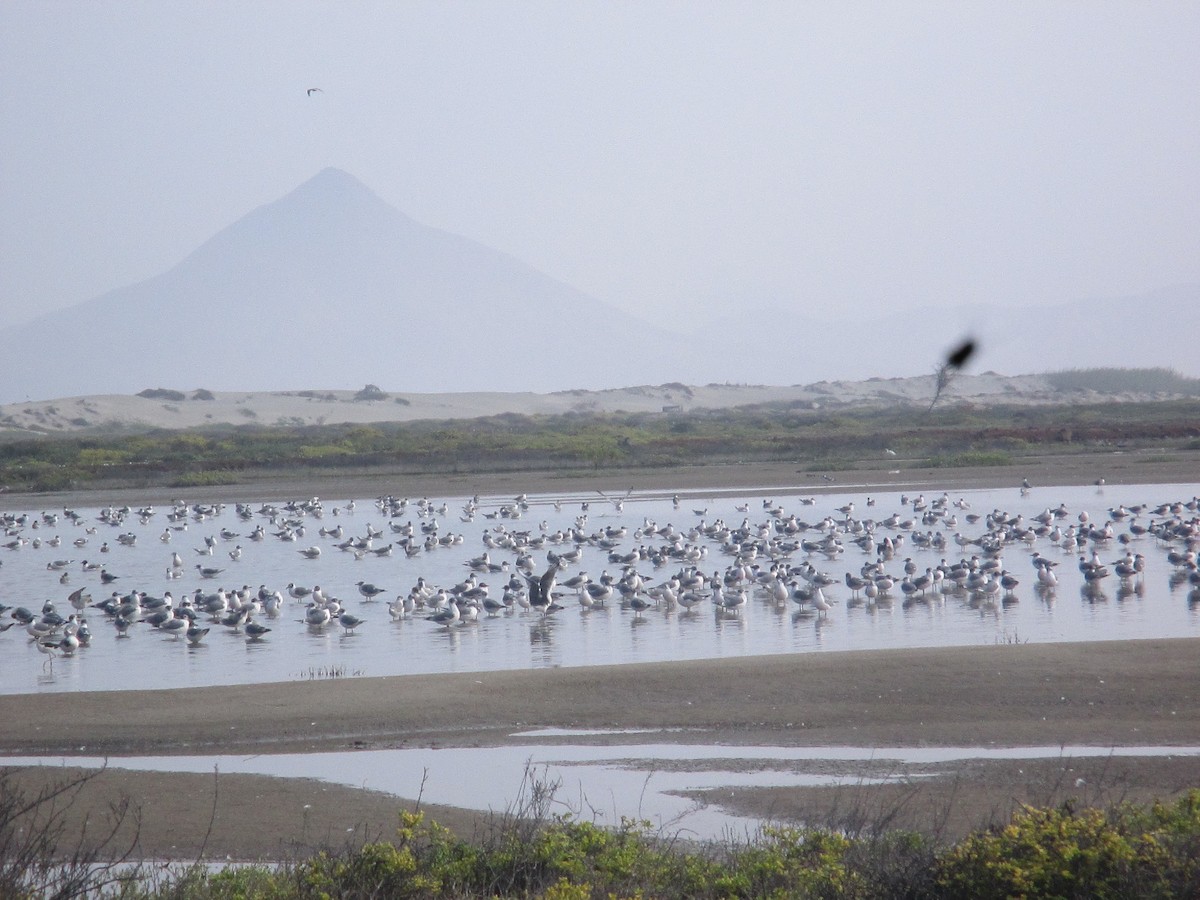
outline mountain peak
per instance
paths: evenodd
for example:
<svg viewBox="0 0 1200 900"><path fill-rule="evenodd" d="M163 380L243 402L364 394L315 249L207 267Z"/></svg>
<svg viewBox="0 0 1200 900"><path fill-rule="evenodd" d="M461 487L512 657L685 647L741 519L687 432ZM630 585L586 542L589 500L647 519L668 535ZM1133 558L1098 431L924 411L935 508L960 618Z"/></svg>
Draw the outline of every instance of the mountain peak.
<svg viewBox="0 0 1200 900"><path fill-rule="evenodd" d="M327 214L339 209L358 207L386 207L392 215L402 215L362 182L346 171L333 167L328 166L267 207L288 206L312 206Z"/></svg>
<svg viewBox="0 0 1200 900"><path fill-rule="evenodd" d="M351 174L341 169L334 167L326 167L294 189L292 193L311 191L359 191L375 196L374 192Z"/></svg>
<svg viewBox="0 0 1200 900"><path fill-rule="evenodd" d="M667 381L676 371L660 352L674 337L648 328L646 324L476 241L415 222L344 170L325 168L279 199L256 208L217 233L167 272L0 334L0 354L10 373L0 387L0 399L79 396L85 393L135 393L150 384L196 381L211 390L286 390L314 384L332 388L363 383L386 383L435 393L479 389L536 390L613 387L612 378L642 382ZM502 335L538 335L552 322L567 323L598 346L617 348L631 363L618 370L579 366L578 350L571 341L538 341L536 352L513 353L494 339ZM74 366L46 368L43 357L50 334L56 347L69 348ZM205 358L162 339L163 322L191 348L208 348ZM138 366L111 366L111 359L137 352ZM490 353L479 344L496 342Z"/></svg>

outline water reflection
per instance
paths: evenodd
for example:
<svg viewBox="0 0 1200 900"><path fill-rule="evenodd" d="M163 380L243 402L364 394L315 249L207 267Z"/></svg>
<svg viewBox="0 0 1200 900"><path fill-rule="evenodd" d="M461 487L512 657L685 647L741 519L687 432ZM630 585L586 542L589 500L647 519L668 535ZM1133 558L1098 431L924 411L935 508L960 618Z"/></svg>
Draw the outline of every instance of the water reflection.
<svg viewBox="0 0 1200 900"><path fill-rule="evenodd" d="M254 617L272 629L257 643L215 621L199 645L163 637L144 622L120 632L100 610L85 607L92 643L47 665L20 627L0 634L6 670L0 692L138 688L151 679L159 687L286 681L321 669L376 675L616 663L760 654L929 646L988 644L1016 630L1029 642L1194 636L1200 595L1186 554L1135 531L1136 516L1113 521L1111 540L1101 526L1112 510L1197 495L1191 485L1111 487L1102 507L1088 487L955 492L977 515L960 508L939 527L910 512L916 498L893 493L875 494L873 533L849 531L841 507L867 508L851 485L841 494L790 500L774 489L769 503L751 493L674 505L668 491L632 492L619 513L612 503L581 510L588 495L531 495L523 519L486 517L512 498L481 498L479 516L454 526L464 542L388 556L337 549L337 543L383 532L396 549L407 520L446 531L461 500L446 500L447 511L388 518L369 500L341 504L339 542L316 512L238 513L235 506L219 507L168 525L161 509L140 525L134 517L110 526L98 510L77 510L78 526L66 519L24 534L37 540L5 554L0 571L0 598L38 613L48 598L65 614L69 592L82 586L98 603L114 590L77 561L110 544L102 559L121 590L202 602L223 590L259 585L283 595L283 610ZM444 629L426 621L419 610L393 623L387 604L418 582L447 587L463 580L465 563L487 549L493 562L514 572L518 555L495 544L521 528L528 534L533 571L542 571L550 553L580 556L560 577L609 571L618 578L625 559L656 589L700 555L705 572L743 570L748 599L741 609L728 609L704 598L688 609L662 601L638 613L617 603L585 611L572 590L560 587L562 611L546 618L516 608ZM1054 543L1047 533L1007 543L996 562L1022 583L1002 593L973 590L948 578L939 587L901 592L906 561L916 574L973 557L978 563L993 557L978 542L990 518L1032 520L1060 507L1073 523L1085 511L1100 539ZM305 625L305 604L292 596L318 585L366 621L349 634L335 622L318 628ZM799 570L827 577L827 612L767 590L772 565L788 565L799 588L806 584ZM773 558L746 550L757 538L733 547L725 532L706 532L713 524L743 522L800 548ZM869 599L844 581L876 561L893 583ZM1080 554L1112 567L1114 576L1087 584L1079 571ZM275 534L306 527L301 546L318 546L321 555L309 560ZM1141 549L1145 568L1131 579L1118 579L1118 558ZM1035 552L1057 565L1057 586L1040 581L1029 557ZM201 548L224 574L210 580L191 567ZM359 583L387 586L392 593L368 603ZM579 537L603 534L605 541L553 541L577 528ZM179 578L166 579L174 552L184 561ZM116 542L118 532L141 536L132 546ZM48 563L73 557L66 570L47 569ZM930 501L937 486L921 486ZM895 553L875 552L890 541ZM261 526L263 540L249 537Z"/></svg>
<svg viewBox="0 0 1200 900"><path fill-rule="evenodd" d="M615 745L559 744L555 738L584 738L589 733L546 730L519 734L522 739L546 738L544 742L485 748L363 750L326 753L238 756L0 758L1 766L61 765L120 768L141 771L244 774L308 778L390 793L403 798L485 811L509 809L529 787L529 777L557 788L558 811L598 815L600 824L618 825L623 817L648 820L668 834L713 840L733 834L753 834L762 823L689 798L689 793L747 787L805 787L884 783L912 778L902 767L959 763L965 760L1010 760L1112 757L1192 757L1200 755L1200 747L931 747L903 748L734 746L657 743Z"/></svg>

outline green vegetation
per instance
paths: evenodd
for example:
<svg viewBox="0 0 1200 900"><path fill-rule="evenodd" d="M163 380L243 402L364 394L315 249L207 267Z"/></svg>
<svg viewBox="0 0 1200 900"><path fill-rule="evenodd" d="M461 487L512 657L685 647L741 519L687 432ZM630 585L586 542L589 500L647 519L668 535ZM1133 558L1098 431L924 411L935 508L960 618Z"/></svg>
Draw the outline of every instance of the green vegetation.
<svg viewBox="0 0 1200 900"><path fill-rule="evenodd" d="M511 414L465 420L302 427L256 423L182 431L163 430L132 434L45 435L0 441L0 484L15 491L50 491L86 487L225 484L273 471L379 470L397 474L553 470L560 471L786 461L805 471L832 471L881 466L884 447L897 451L895 466L922 467L1009 465L1024 453L1086 452L1151 447L1157 452L1195 445L1200 434L1200 399L1057 406L973 407L965 404L926 411L900 406L883 409L815 409L793 404L769 404L728 409L664 413L567 414L534 416Z"/></svg>
<svg viewBox="0 0 1200 900"><path fill-rule="evenodd" d="M1163 368L1137 369L1109 368L1092 368L1067 370L1048 374L1045 376L1053 387L1061 391L1092 391L1109 394L1132 393L1148 394L1153 393L1164 393L1191 396L1200 396L1200 379L1186 377L1171 369Z"/></svg>
<svg viewBox="0 0 1200 900"><path fill-rule="evenodd" d="M91 776L84 775L27 799L0 776L0 895L13 898L107 896L140 900L154 898L516 898L913 898L917 900L971 897L1185 898L1200 895L1200 790L1190 791L1174 802L1077 809L1069 803L1056 808L1023 807L1007 823L970 834L953 845L940 845L921 834L864 827L854 834L818 828L768 827L752 840L689 845L653 832L648 822L625 820L612 829L547 812L553 790L537 793L525 807L496 819L471 841L463 840L418 812L400 812L396 837L335 851L326 849L280 865L213 868L198 864L164 871L157 865L132 862L127 848L113 844L114 827L94 850L80 845L62 856L64 798ZM137 814L123 807L115 812L121 820Z"/></svg>
<svg viewBox="0 0 1200 900"><path fill-rule="evenodd" d="M924 462L924 467L931 468L965 468L1003 466L1013 465L1014 460L1011 454L1003 451L968 451L957 454L934 456Z"/></svg>
<svg viewBox="0 0 1200 900"><path fill-rule="evenodd" d="M177 390L162 388L148 388L138 393L137 396L148 399L160 399L173 401L177 402L187 400L186 395L182 392Z"/></svg>

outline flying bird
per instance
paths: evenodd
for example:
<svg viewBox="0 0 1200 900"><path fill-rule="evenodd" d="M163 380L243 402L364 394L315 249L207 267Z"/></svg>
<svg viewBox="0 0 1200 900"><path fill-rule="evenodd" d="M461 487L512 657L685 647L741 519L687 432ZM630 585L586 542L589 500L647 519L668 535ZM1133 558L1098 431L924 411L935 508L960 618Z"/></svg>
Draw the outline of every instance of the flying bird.
<svg viewBox="0 0 1200 900"><path fill-rule="evenodd" d="M972 339L967 339L961 343L958 347L947 356L946 365L954 369L961 369L975 352L976 348L976 342Z"/></svg>
<svg viewBox="0 0 1200 900"><path fill-rule="evenodd" d="M936 387L934 396L929 409L932 410L940 396L951 380L954 374L961 370L975 353L978 348L976 341L972 338L967 338L947 355L944 363L938 367L936 374Z"/></svg>
<svg viewBox="0 0 1200 900"><path fill-rule="evenodd" d="M311 96L317 92L323 92L323 89L317 87L307 89L306 94L307 96Z"/></svg>

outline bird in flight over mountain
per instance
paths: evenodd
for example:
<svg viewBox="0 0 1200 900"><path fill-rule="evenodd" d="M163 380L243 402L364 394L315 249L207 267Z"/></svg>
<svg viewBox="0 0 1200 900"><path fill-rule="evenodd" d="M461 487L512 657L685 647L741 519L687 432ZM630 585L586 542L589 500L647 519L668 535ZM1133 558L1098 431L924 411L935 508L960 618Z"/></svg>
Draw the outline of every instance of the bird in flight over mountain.
<svg viewBox="0 0 1200 900"><path fill-rule="evenodd" d="M311 96L317 92L323 92L323 89L317 87L307 89L306 94L307 96Z"/></svg>

